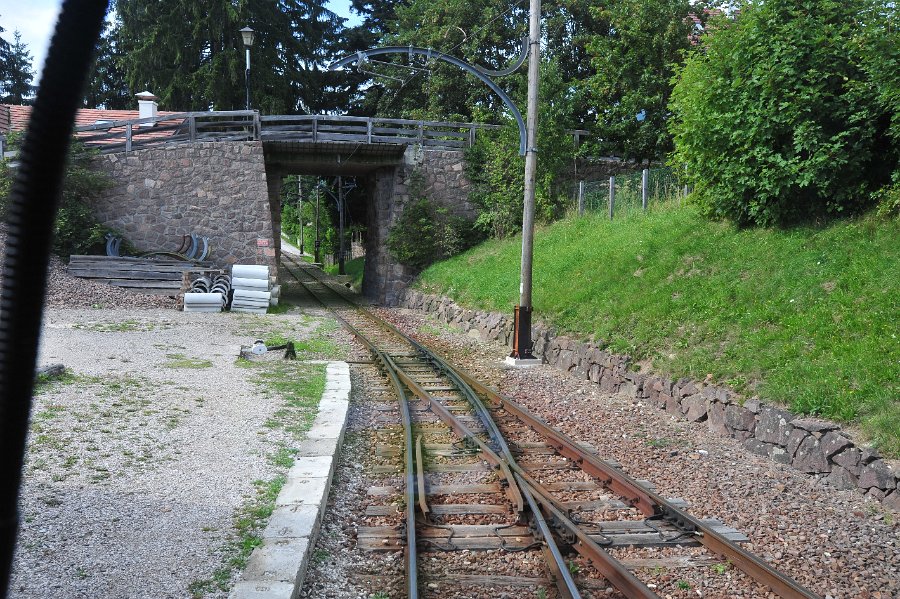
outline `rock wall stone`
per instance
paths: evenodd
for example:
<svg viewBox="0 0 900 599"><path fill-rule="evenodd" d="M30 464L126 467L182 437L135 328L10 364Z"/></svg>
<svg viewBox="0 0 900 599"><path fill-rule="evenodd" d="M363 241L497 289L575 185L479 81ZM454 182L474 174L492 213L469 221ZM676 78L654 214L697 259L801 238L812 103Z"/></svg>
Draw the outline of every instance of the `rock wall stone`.
<svg viewBox="0 0 900 599"><path fill-rule="evenodd" d="M399 263L391 256L386 244L390 231L410 202L425 197L438 207L447 209L450 214L473 220L477 215L476 209L468 200L470 184L464 173L464 153L460 150L431 150L416 146L410 146L405 153L402 164L396 167L377 171L370 182L374 197L370 199L367 214L366 258L363 288L364 295L386 305L396 305L416 273L411 269Z"/></svg>
<svg viewBox="0 0 900 599"><path fill-rule="evenodd" d="M105 224L119 231L140 251L175 251L181 243L183 235L193 233L209 237L212 250L209 260L221 268L233 264L267 264L274 270L277 266L276 253L279 241L273 226L273 209L269 202L262 142L208 142L189 145L150 148L123 154L110 154L97 157L94 164L115 182L91 207L97 218Z"/></svg>
<svg viewBox="0 0 900 599"><path fill-rule="evenodd" d="M799 417L784 409L766 405L754 398L746 399L725 387L685 378L677 379L633 371L631 356L610 353L601 344L578 341L558 334L551 328L538 324L532 330L536 353L549 365L596 384L605 392L625 394L672 415L707 427L713 432L739 440L748 451L820 478L839 489L854 489L882 503L886 508L900 512L900 472L873 449L859 446L835 423L815 418ZM451 300L409 289L401 297L400 306L427 312L484 340L498 341L509 345L512 338L512 318L505 315L464 309Z"/></svg>

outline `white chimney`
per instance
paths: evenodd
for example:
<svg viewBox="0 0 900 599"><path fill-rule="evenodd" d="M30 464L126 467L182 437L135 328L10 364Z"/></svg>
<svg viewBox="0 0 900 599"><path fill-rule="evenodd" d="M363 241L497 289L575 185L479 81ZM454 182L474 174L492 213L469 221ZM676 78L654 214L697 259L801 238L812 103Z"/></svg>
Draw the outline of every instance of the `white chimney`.
<svg viewBox="0 0 900 599"><path fill-rule="evenodd" d="M144 91L135 95L138 100L139 114L139 118L155 118L157 115L157 105L156 100L158 99L155 95L148 91ZM143 126L152 126L156 123L148 123Z"/></svg>

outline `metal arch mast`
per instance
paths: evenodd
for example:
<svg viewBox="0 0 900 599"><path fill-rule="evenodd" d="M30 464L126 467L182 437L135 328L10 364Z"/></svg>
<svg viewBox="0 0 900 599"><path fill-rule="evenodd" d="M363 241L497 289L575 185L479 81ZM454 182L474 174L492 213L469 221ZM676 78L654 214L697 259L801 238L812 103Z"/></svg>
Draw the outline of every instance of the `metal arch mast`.
<svg viewBox="0 0 900 599"><path fill-rule="evenodd" d="M354 62L365 63L369 57L390 54L406 54L411 57L416 55L425 56L427 60L436 59L441 60L458 67L473 75L488 86L504 103L512 114L518 126L520 142L519 155L526 156L527 136L525 123L520 112L512 100L491 78L488 73L498 76L508 74L509 70L491 71L475 66L450 55L432 49L409 46L388 46L358 52L340 59L330 64L328 70L336 70ZM512 68L513 70L522 64L524 57L520 57Z"/></svg>

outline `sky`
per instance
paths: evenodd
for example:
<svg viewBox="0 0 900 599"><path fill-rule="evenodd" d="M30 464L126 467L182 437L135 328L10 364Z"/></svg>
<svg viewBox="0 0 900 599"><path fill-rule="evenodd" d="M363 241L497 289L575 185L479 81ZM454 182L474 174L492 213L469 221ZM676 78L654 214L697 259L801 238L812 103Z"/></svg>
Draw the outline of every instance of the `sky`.
<svg viewBox="0 0 900 599"><path fill-rule="evenodd" d="M62 0L0 0L0 25L6 30L0 36L12 44L13 32L17 29L21 34L22 40L28 47L33 59L36 86L39 77ZM360 20L358 15L350 13L350 0L329 0L328 7L339 16L350 18L349 25L357 24Z"/></svg>

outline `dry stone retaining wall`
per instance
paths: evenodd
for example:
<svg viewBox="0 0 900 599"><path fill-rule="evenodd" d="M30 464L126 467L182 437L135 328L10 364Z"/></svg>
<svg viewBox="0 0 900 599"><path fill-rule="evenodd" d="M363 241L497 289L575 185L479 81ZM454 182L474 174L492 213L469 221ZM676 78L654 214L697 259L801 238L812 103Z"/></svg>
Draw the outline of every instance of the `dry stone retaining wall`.
<svg viewBox="0 0 900 599"><path fill-rule="evenodd" d="M95 159L95 165L111 177L113 184L91 207L96 217L105 224L121 232L140 251L176 251L184 235L192 233L209 237L212 250L209 260L222 267L237 263L276 266L276 244L267 185L262 142L210 142L151 148L125 153L101 155Z"/></svg>
<svg viewBox="0 0 900 599"><path fill-rule="evenodd" d="M552 329L538 324L533 329L535 351L547 364L599 385L602 391L628 395L677 417L704 424L715 433L736 438L751 452L821 478L839 489L856 489L893 510L900 511L900 475L875 450L857 445L835 423L819 419L800 417L788 411L763 404L756 399L744 399L725 387L685 378L674 380L661 376L631 371L631 357L611 353L594 343L578 341L558 334ZM432 313L449 324L457 326L482 339L511 343L513 319L501 314L464 309L451 300L408 289L401 297L400 306Z"/></svg>

